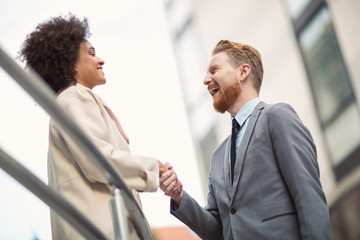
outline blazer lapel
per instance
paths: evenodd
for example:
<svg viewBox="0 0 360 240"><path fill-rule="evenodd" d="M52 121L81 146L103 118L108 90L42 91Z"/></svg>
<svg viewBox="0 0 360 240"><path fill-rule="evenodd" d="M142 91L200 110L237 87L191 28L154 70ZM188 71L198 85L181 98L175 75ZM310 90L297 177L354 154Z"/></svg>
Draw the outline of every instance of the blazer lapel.
<svg viewBox="0 0 360 240"><path fill-rule="evenodd" d="M224 163L224 168L225 184L227 192L229 197L231 196L231 192L232 190L230 184L230 168L229 164L230 154L231 140L231 136L226 139L227 143L225 145L224 158L223 165Z"/></svg>
<svg viewBox="0 0 360 240"><path fill-rule="evenodd" d="M265 104L261 101L255 108L251 114L251 115L248 121L249 121L243 137L240 144L237 154L235 165L234 178L233 186L231 192L231 199L233 200L234 195L238 186L242 171L247 149L254 129L258 118Z"/></svg>
<svg viewBox="0 0 360 240"><path fill-rule="evenodd" d="M127 135L125 133L118 119L108 106L99 96L100 101L111 118L115 123L119 131L127 143L128 145L129 143L129 139Z"/></svg>

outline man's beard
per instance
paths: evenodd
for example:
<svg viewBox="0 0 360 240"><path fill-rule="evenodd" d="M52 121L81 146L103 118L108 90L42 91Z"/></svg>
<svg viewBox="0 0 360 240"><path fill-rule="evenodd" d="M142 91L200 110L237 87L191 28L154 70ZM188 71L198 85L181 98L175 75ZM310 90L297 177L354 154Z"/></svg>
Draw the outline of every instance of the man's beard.
<svg viewBox="0 0 360 240"><path fill-rule="evenodd" d="M222 113L223 113L229 109L235 102L241 92L240 86L239 82L236 81L234 84L223 91L220 88L217 98L214 100L213 105L214 109L219 112Z"/></svg>

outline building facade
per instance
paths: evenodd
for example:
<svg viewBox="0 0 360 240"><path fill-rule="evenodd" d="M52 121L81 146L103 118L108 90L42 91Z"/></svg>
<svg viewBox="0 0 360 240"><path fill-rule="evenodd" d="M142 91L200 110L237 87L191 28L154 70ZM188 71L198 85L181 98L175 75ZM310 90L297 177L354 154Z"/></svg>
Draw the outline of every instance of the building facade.
<svg viewBox="0 0 360 240"><path fill-rule="evenodd" d="M257 48L262 55L264 68L264 79L259 98L268 103L286 102L292 105L312 134L316 144L322 185L328 202L334 239L360 239L360 79L360 14L360 2L356 0L278 0L274 1L262 0L255 1L237 0L164 0L172 40L183 90L183 94L198 160L199 167L205 194L207 193L207 175L211 153L220 142L230 134L230 116L214 113L211 97L202 83L206 73L207 65L211 57L211 51L219 40L224 39L245 43Z"/></svg>

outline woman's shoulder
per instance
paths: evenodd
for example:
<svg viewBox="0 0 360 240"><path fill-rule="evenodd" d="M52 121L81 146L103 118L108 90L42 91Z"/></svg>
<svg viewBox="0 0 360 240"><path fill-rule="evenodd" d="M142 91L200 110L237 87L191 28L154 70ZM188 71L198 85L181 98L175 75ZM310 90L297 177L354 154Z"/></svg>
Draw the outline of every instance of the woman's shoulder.
<svg viewBox="0 0 360 240"><path fill-rule="evenodd" d="M87 99L94 100L96 99L96 95L92 92L92 90L80 84L75 84L77 85L73 85L67 88L63 91L57 96L57 102L65 104L70 103L77 100L83 100Z"/></svg>

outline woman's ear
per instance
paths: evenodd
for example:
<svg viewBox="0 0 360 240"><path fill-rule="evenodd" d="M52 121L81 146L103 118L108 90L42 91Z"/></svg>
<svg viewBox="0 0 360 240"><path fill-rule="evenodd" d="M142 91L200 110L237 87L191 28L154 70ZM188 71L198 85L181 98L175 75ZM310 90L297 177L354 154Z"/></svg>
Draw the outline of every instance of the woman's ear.
<svg viewBox="0 0 360 240"><path fill-rule="evenodd" d="M243 63L245 64L240 65L238 69L240 71L238 72L240 81L243 81L247 79L250 74L251 70L251 66L249 64Z"/></svg>

